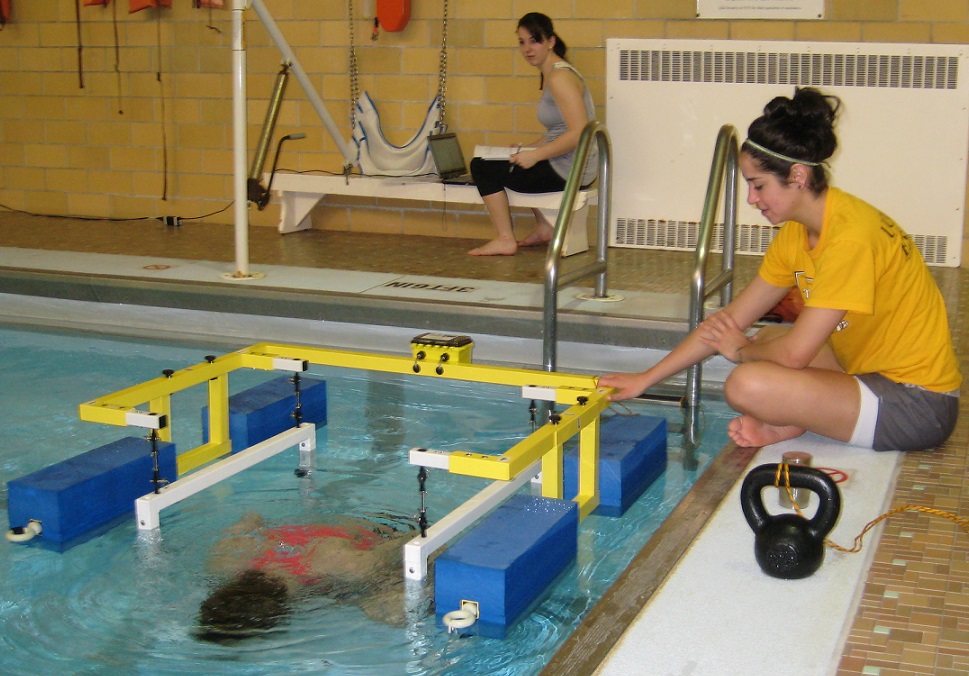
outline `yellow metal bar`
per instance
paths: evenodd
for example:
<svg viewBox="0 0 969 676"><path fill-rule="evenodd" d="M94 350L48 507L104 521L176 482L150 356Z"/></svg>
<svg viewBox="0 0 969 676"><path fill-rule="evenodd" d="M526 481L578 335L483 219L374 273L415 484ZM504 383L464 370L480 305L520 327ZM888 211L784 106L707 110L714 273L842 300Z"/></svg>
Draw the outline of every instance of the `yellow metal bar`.
<svg viewBox="0 0 969 676"><path fill-rule="evenodd" d="M231 451L231 443L227 442L217 443L210 442L180 454L176 458L178 475L180 476L210 462L230 453Z"/></svg>
<svg viewBox="0 0 969 676"><path fill-rule="evenodd" d="M125 413L147 402L151 402L197 385L242 367L241 356L237 353L230 353L213 361L200 364L176 371L170 377L162 376L108 395L80 404L79 412L81 420L126 426Z"/></svg>
<svg viewBox="0 0 969 676"><path fill-rule="evenodd" d="M245 354L262 357L272 356L304 359L314 364L423 376L520 387L528 385L562 388L574 388L581 391L577 395L596 389L595 377L591 376L487 365L448 362L443 364L433 361L415 361L413 357L405 357L301 346L263 343L238 351ZM442 366L442 373L437 375L436 368ZM419 372L414 370L415 364L419 367ZM573 399L564 403L575 403Z"/></svg>
<svg viewBox="0 0 969 676"><path fill-rule="evenodd" d="M580 492L573 500L578 504L580 521L591 514L599 505L600 499L598 493L590 495L591 494L584 494Z"/></svg>
<svg viewBox="0 0 969 676"><path fill-rule="evenodd" d="M542 456L542 496L547 498L564 499L564 450L562 444L556 444Z"/></svg>
<svg viewBox="0 0 969 676"><path fill-rule="evenodd" d="M597 388L595 377L589 376L450 361L421 360L416 358L272 343L260 343L217 358L82 404L78 409L82 420L123 426L127 425L126 413L147 402L151 411L169 415L169 427L160 433L171 437L171 394L208 381L209 391L209 442L179 455L178 468L180 475L230 452L228 413L228 374L239 368L291 370L293 360L319 365L519 387L554 388L554 402L568 407L560 416L557 424L547 423L500 456L457 452L450 455L450 471L492 480L511 480L541 458L547 488L542 490L561 498L562 490L562 447L568 439L579 433L580 462L578 503L583 517L598 506L598 463L599 415L609 404L606 390Z"/></svg>
<svg viewBox="0 0 969 676"><path fill-rule="evenodd" d="M120 426L127 426L126 412L131 410L135 407L127 406L121 406L93 401L79 405L79 415L80 419L85 421Z"/></svg>
<svg viewBox="0 0 969 676"><path fill-rule="evenodd" d="M208 419L209 443L218 446L227 444L231 446L230 433L229 396L228 375L224 374L208 381Z"/></svg>
<svg viewBox="0 0 969 676"><path fill-rule="evenodd" d="M541 458L553 448L559 438L559 431L555 425L549 423L539 428L513 446L502 455L477 454L463 451L453 451L449 457L449 469L452 473L496 480L511 480Z"/></svg>
<svg viewBox="0 0 969 676"><path fill-rule="evenodd" d="M314 364L414 375L415 363L420 369L415 375L511 386L539 386L556 388L556 402L564 404L574 404L578 397L585 396L596 389L595 377L589 376L485 365L450 362L443 364L416 361L412 358L302 346L262 343L225 355L214 360L176 371L169 377L160 377L81 404L80 416L83 420L124 426L126 412L140 405L205 382L243 367L265 370L274 370L274 359L283 358L304 360ZM442 373L435 373L440 364Z"/></svg>
<svg viewBox="0 0 969 676"><path fill-rule="evenodd" d="M475 454L463 451L455 451L449 455L449 470L454 473L499 480L509 480L516 477L522 471L579 432L584 427L598 422L599 413L610 405L603 392L590 393L588 400L583 404L575 404L560 414L559 424L547 423L500 455Z"/></svg>
<svg viewBox="0 0 969 676"><path fill-rule="evenodd" d="M579 505L580 519L588 515L598 506L600 501L599 482L599 463L600 419L598 415L588 424L583 426L579 435L579 450L578 493L575 499Z"/></svg>

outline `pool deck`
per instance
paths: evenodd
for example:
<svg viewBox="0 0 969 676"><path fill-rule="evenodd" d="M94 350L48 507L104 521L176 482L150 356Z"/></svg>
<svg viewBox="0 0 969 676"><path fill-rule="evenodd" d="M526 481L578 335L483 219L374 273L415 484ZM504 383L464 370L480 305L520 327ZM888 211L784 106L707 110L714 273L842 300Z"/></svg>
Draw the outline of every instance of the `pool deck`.
<svg viewBox="0 0 969 676"><path fill-rule="evenodd" d="M914 504L969 516L967 417L963 415L951 439L932 453L876 454L809 436L760 450L728 447L705 483L678 508L674 519L649 544L546 669L546 673L766 673L781 668L792 673L886 674L907 673L960 674L969 672L969 535L946 518L912 511L893 516L869 534L859 555L828 550L822 570L806 580L785 582L764 576L753 561L753 537L736 505L740 478L752 464L775 461L784 449L813 452L816 464L845 470L844 512L831 538L848 547L865 523L897 505ZM87 330L107 328L145 335L173 333L220 338L229 345L253 342L252 330L272 332L275 339L322 344L361 342L360 324L368 324L366 349L409 352L401 337L428 330L467 333L476 337L476 358L497 359L514 347L529 365L541 364L543 251L530 248L513 257L477 259L464 254L475 242L444 238L309 231L283 236L268 228L250 228L251 270L263 275L256 279L235 279L232 227L191 221L175 229L152 221L103 222L0 213L0 294L0 320ZM609 255L609 290L624 300L608 302L581 299L574 288L560 293L560 367L597 371L643 368L650 356L637 345L670 346L683 331L692 256L681 253L612 249ZM965 372L969 272L937 268L932 270L947 300L956 348ZM738 259L739 284L756 273L757 258ZM565 269L591 260L589 253L565 260Z"/></svg>

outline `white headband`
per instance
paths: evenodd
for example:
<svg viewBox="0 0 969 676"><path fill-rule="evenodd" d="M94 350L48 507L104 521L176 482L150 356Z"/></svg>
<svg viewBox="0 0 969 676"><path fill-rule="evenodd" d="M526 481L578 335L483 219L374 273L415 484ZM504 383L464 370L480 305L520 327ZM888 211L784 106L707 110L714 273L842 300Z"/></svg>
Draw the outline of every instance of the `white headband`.
<svg viewBox="0 0 969 676"><path fill-rule="evenodd" d="M759 144L748 138L744 143L763 153L778 159L792 163L801 164L808 166L820 166L823 162L819 162L797 159L769 149Z"/></svg>

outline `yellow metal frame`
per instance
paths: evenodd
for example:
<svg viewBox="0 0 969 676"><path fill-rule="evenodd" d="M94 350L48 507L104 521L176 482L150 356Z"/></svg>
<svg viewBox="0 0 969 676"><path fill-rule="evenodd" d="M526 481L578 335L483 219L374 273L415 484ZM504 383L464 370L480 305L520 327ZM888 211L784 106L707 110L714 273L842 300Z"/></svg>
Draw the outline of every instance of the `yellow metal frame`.
<svg viewBox="0 0 969 676"><path fill-rule="evenodd" d="M558 416L558 421L547 423L500 455L488 455L457 451L450 453L449 469L454 473L496 480L512 480L536 461L542 459L543 496L563 498L563 444L578 434L579 459L578 504L581 518L591 513L599 504L598 477L599 423L601 412L609 406L608 389L597 388L594 376L589 376L466 363L459 359L439 363L439 368L427 368L415 373L413 357L394 356L284 344L260 343L81 404L78 412L82 420L121 426L128 425L128 414L147 404L149 412L168 415L169 426L159 430L162 440L171 440L171 394L208 382L209 442L178 455L179 476L231 452L229 433L228 374L239 368L278 370L278 360L306 362L319 365L521 387L529 386L554 389L556 404L567 406Z"/></svg>

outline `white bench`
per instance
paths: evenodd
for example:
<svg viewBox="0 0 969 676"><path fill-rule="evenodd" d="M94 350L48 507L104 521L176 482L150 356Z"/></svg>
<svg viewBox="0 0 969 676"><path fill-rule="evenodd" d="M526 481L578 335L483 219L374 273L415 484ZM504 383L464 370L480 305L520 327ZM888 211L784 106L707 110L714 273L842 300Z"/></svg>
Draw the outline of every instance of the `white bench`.
<svg viewBox="0 0 969 676"><path fill-rule="evenodd" d="M278 230L284 234L312 228L311 212L325 195L337 195L458 204L484 204L474 185L447 185L437 181L420 180L406 177L384 178L365 176L324 176L305 174L277 173L273 179L272 190L280 199L281 215ZM589 248L586 224L589 204L596 204L597 190L592 189L578 192L572 223L561 253L566 256L585 251ZM561 203L562 193L525 194L508 191L510 205L514 207L537 208L554 227Z"/></svg>

